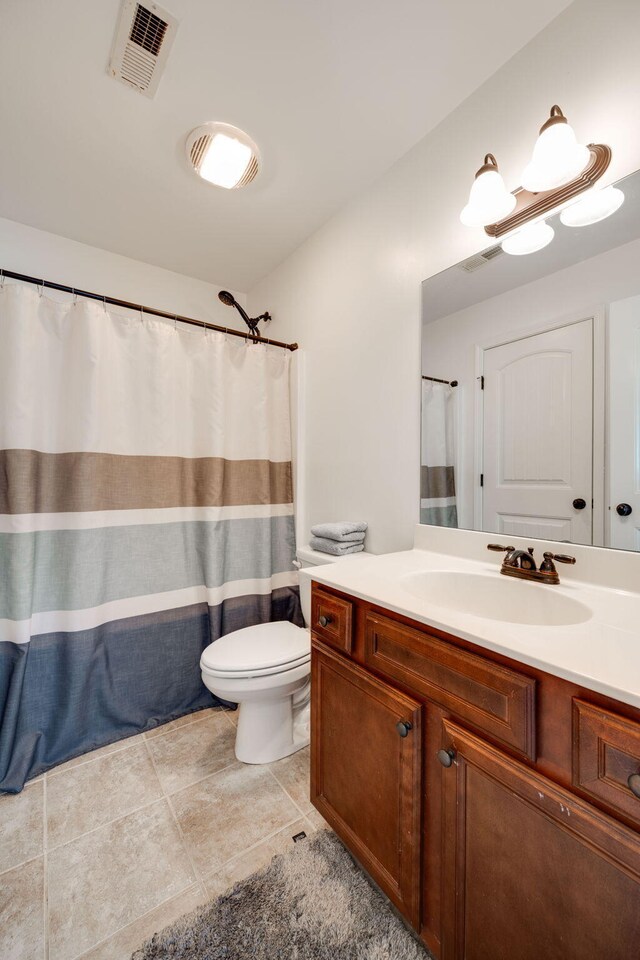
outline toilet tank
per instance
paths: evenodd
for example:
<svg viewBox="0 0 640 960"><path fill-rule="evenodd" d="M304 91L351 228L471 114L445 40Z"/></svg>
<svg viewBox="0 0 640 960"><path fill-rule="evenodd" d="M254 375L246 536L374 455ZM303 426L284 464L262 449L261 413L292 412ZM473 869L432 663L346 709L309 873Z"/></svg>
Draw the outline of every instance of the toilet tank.
<svg viewBox="0 0 640 960"><path fill-rule="evenodd" d="M307 546L297 548L297 564L300 570L300 595L302 611L306 627L310 625L311 611L311 577L307 571L314 567L345 560L363 555L366 551L342 557L338 557L316 551Z"/></svg>

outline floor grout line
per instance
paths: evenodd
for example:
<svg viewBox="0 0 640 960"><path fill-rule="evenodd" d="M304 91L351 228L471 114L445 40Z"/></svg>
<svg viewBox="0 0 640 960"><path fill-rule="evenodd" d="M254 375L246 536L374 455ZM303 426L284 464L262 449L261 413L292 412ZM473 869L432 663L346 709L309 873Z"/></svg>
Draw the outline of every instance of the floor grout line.
<svg viewBox="0 0 640 960"><path fill-rule="evenodd" d="M49 939L49 908L48 897L49 889L48 866L48 827L47 804L47 781L45 776L43 783L43 893L43 912L44 934L44 959L48 960L50 954Z"/></svg>
<svg viewBox="0 0 640 960"><path fill-rule="evenodd" d="M300 815L306 819L309 811L305 813L300 806L282 783L278 779L275 773L269 768L269 772L274 779L278 785L300 813Z"/></svg>
<svg viewBox="0 0 640 960"><path fill-rule="evenodd" d="M62 848L81 839L91 835L104 828L125 819L131 815L137 813L165 800L166 796L162 795L152 800L132 808L125 813L119 815L69 839L48 848L48 853L50 854L58 851Z"/></svg>
<svg viewBox="0 0 640 960"><path fill-rule="evenodd" d="M192 888L201 887L203 882L199 880L195 880L182 890L173 894L134 919L130 921L100 940L95 943L81 954L76 956L71 960L82 960L94 951L98 947L105 944L127 928L138 922L178 897L182 896Z"/></svg>
<svg viewBox="0 0 640 960"><path fill-rule="evenodd" d="M169 809L172 818L176 826L184 850L186 854L195 878L194 883L203 879L191 855L190 849L181 826L176 815L171 799L170 795L165 793L156 766L154 759L148 745L145 740L148 754L164 795L165 800Z"/></svg>

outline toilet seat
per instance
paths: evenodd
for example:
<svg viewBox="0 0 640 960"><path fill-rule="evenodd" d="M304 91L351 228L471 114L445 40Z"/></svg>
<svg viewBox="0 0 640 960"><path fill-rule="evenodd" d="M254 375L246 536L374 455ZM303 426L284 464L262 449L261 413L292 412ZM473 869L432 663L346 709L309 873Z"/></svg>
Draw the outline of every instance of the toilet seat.
<svg viewBox="0 0 640 960"><path fill-rule="evenodd" d="M228 634L208 646L202 654L200 665L203 673L224 679L267 676L284 673L310 662L310 635L308 631L287 621L278 621L248 627Z"/></svg>

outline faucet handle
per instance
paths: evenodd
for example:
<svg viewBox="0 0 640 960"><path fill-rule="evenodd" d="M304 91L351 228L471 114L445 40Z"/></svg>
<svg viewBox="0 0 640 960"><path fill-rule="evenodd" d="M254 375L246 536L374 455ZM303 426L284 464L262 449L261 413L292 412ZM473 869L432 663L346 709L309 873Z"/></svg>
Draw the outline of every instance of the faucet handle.
<svg viewBox="0 0 640 960"><path fill-rule="evenodd" d="M558 554L554 554L550 552L545 552L543 556L545 560L556 561L563 563L570 564L576 564L576 558L570 555Z"/></svg>
<svg viewBox="0 0 640 960"><path fill-rule="evenodd" d="M505 546L491 543L487 545L487 549L492 551L501 552L513 552L515 549L515 547L511 545L509 546Z"/></svg>

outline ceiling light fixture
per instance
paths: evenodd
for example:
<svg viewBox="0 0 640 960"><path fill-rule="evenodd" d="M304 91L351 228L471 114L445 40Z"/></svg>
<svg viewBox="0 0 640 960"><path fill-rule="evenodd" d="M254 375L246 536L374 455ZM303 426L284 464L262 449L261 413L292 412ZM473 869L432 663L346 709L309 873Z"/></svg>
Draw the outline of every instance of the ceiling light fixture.
<svg viewBox="0 0 640 960"><path fill-rule="evenodd" d="M245 186L257 176L260 166L260 156L256 144L245 132L231 125L218 122L209 122L196 128L188 135L186 143L186 153L192 168L199 177L214 185L228 189L234 189Z"/></svg>
<svg viewBox="0 0 640 960"><path fill-rule="evenodd" d="M587 192L575 203L563 210L560 215L560 220L565 226L574 227L580 227L594 224L609 217L618 210L624 201L624 193L618 188L611 185L602 189L593 188Z"/></svg>
<svg viewBox="0 0 640 960"><path fill-rule="evenodd" d="M543 220L527 225L502 241L502 248L506 254L518 256L534 253L546 247L554 239L554 229Z"/></svg>
<svg viewBox="0 0 640 960"><path fill-rule="evenodd" d="M566 209L566 216L561 222L574 226L594 223L616 211L624 199L609 190L596 191L592 189L607 169L611 160L611 149L603 144L580 145L559 105L554 105L540 131L531 160L522 175L523 186L509 194L500 175L495 157L491 154L486 154L483 166L477 171L467 204L460 215L461 223L470 226L483 226L486 234L493 238L507 237L506 252L519 254L541 249L553 238L553 229L543 222L551 214ZM541 224L540 229L526 233L524 241L522 228L528 224ZM526 239L535 237L545 242L528 250ZM572 204L573 199L590 190L590 196L582 203Z"/></svg>
<svg viewBox="0 0 640 960"><path fill-rule="evenodd" d="M516 197L509 192L499 171L497 162L493 154L487 154L482 165L476 173L470 192L468 203L460 214L460 221L467 226L483 226L488 223L493 223L509 215L516 206Z"/></svg>

